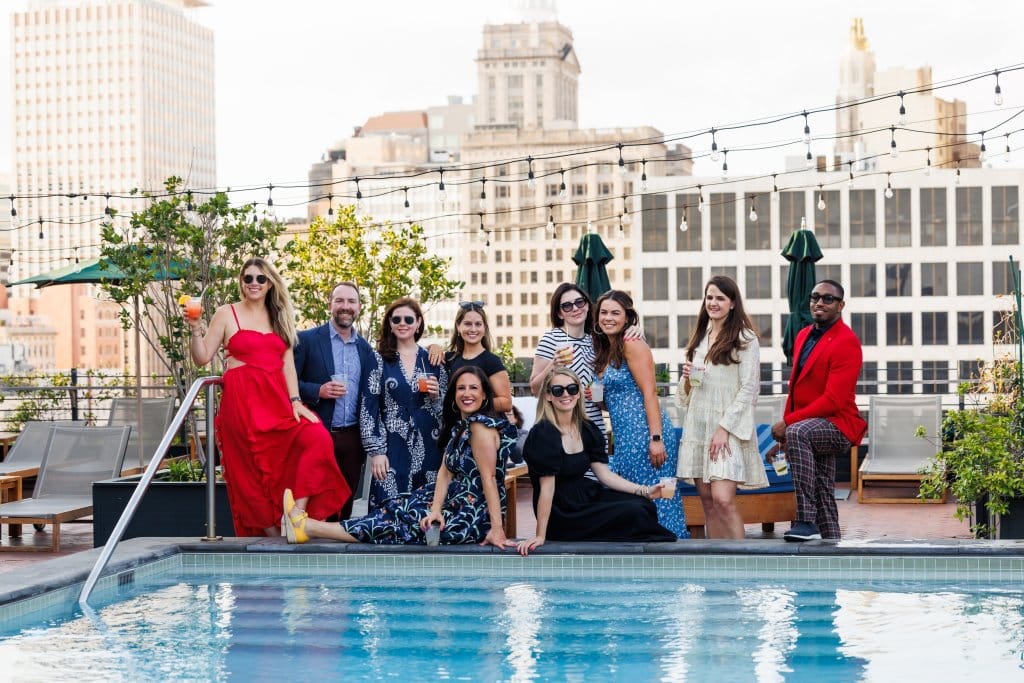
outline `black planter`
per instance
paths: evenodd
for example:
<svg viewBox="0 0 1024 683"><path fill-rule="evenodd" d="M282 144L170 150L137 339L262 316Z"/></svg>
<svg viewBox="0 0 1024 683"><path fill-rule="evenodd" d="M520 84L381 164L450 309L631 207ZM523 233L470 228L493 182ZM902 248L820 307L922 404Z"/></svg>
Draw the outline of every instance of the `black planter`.
<svg viewBox="0 0 1024 683"><path fill-rule="evenodd" d="M1008 514L1000 516L999 521L998 538L1003 540L1010 539L1024 539L1024 497L1016 497L1009 500ZM987 495L975 502L975 517L977 525L987 525L991 524L989 514L985 504L987 500Z"/></svg>
<svg viewBox="0 0 1024 683"><path fill-rule="evenodd" d="M158 478L151 482L124 534L124 538L145 537L203 537L207 535L206 482L178 482L162 481ZM106 543L136 487L141 475L94 482L93 489L94 548ZM222 536L235 536L225 482L217 481L215 490L216 512L216 534Z"/></svg>

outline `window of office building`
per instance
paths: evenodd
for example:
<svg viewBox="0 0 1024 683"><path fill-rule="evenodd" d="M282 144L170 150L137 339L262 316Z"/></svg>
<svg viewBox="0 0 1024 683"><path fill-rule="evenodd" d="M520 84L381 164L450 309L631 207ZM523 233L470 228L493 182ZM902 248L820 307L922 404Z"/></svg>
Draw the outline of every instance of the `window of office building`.
<svg viewBox="0 0 1024 683"><path fill-rule="evenodd" d="M745 231L745 248L749 250L761 250L770 249L770 203L763 201L758 214L758 221L749 221L750 208L756 207L757 202L756 195L748 194L746 200L746 204L743 211Z"/></svg>
<svg viewBox="0 0 1024 683"><path fill-rule="evenodd" d="M949 372L948 361L927 361L922 361L922 378L923 382L922 389L923 393L928 394L943 394L949 392Z"/></svg>
<svg viewBox="0 0 1024 683"><path fill-rule="evenodd" d="M686 348L691 335L696 327L697 319L697 315L681 315L677 317L677 336L680 348Z"/></svg>
<svg viewBox="0 0 1024 683"><path fill-rule="evenodd" d="M850 295L856 297L873 297L877 295L876 284L876 264L850 264Z"/></svg>
<svg viewBox="0 0 1024 683"><path fill-rule="evenodd" d="M771 270L770 266L747 266L745 270L746 278L745 296L749 299L770 299L772 295L771 290Z"/></svg>
<svg viewBox="0 0 1024 683"><path fill-rule="evenodd" d="M974 360L962 360L958 362L958 382L969 382L973 384L978 382L981 369L981 361L976 359Z"/></svg>
<svg viewBox="0 0 1024 683"><path fill-rule="evenodd" d="M957 342L960 345L973 344L981 344L984 342L983 313L979 311L972 312L957 312Z"/></svg>
<svg viewBox="0 0 1024 683"><path fill-rule="evenodd" d="M945 262L940 263L921 263L921 296L945 296L948 292L947 280L948 266Z"/></svg>
<svg viewBox="0 0 1024 683"><path fill-rule="evenodd" d="M702 251L702 214L697 210L698 200L698 194L675 194L675 204L676 242L678 251ZM685 214L688 228L685 232L678 230L679 223Z"/></svg>
<svg viewBox="0 0 1024 683"><path fill-rule="evenodd" d="M817 191L815 195L815 215L814 232L821 247L826 248L839 248L841 244L840 191ZM824 203L824 210L820 208L822 199Z"/></svg>
<svg viewBox="0 0 1024 683"><path fill-rule="evenodd" d="M736 266L726 266L710 266L710 272L712 276L717 275L723 275L728 277L735 281L738 281L737 268Z"/></svg>
<svg viewBox="0 0 1024 683"><path fill-rule="evenodd" d="M992 262L992 274L993 286L992 293L994 296L1007 295L1013 291L1010 264L1008 260L1001 260Z"/></svg>
<svg viewBox="0 0 1024 683"><path fill-rule="evenodd" d="M762 349L771 347L773 341L772 336L773 332L772 325L772 314L751 314L752 321L756 327L759 334L759 344Z"/></svg>
<svg viewBox="0 0 1024 683"><path fill-rule="evenodd" d="M842 283L841 270L841 264L831 264L823 265L819 262L816 266L816 279L819 281L827 279Z"/></svg>
<svg viewBox="0 0 1024 683"><path fill-rule="evenodd" d="M908 312L903 313L886 313L886 343L890 346L908 346L913 343L912 320L912 314Z"/></svg>
<svg viewBox="0 0 1024 683"><path fill-rule="evenodd" d="M890 247L906 247L911 246L911 194L909 189L898 189L893 192L893 197L885 200L884 208L885 218L885 246Z"/></svg>
<svg viewBox="0 0 1024 683"><path fill-rule="evenodd" d="M805 200L805 193L801 191L783 191L778 193L779 215L779 222L778 231L781 245L786 245L791 234L800 227L801 218L806 215Z"/></svg>
<svg viewBox="0 0 1024 683"><path fill-rule="evenodd" d="M650 347L653 348L669 348L669 321L668 316L646 316L643 321L644 334Z"/></svg>
<svg viewBox="0 0 1024 683"><path fill-rule="evenodd" d="M964 296L979 295L983 294L983 264L980 262L958 262L956 265L957 279L957 295Z"/></svg>
<svg viewBox="0 0 1024 683"><path fill-rule="evenodd" d="M911 277L911 263L901 263L899 264L885 264L886 282L886 297L908 296L912 296Z"/></svg>
<svg viewBox="0 0 1024 683"><path fill-rule="evenodd" d="M875 190L849 190L849 196L850 206L849 210L850 218L850 246L854 248L861 247L876 247Z"/></svg>
<svg viewBox="0 0 1024 683"><path fill-rule="evenodd" d="M873 312L868 313L852 313L850 318L851 322L851 328L854 332L860 341L862 346L877 346L877 314Z"/></svg>
<svg viewBox="0 0 1024 683"><path fill-rule="evenodd" d="M921 312L922 342L923 345L948 345L948 313L944 311L939 312Z"/></svg>
<svg viewBox="0 0 1024 683"><path fill-rule="evenodd" d="M702 269L699 267L676 268L677 278L677 293L676 298L680 301L699 301L703 299L703 286Z"/></svg>
<svg viewBox="0 0 1024 683"><path fill-rule="evenodd" d="M662 194L645 194L642 198L643 219L642 234L642 250L648 252L667 251L667 228L668 224L667 213L667 196Z"/></svg>
<svg viewBox="0 0 1024 683"><path fill-rule="evenodd" d="M878 394L878 363L874 361L863 361L857 385L856 393L862 395Z"/></svg>
<svg viewBox="0 0 1024 683"><path fill-rule="evenodd" d="M775 386L773 381L774 373L773 364L769 362L762 362L760 365L760 380L759 395L770 395L775 393Z"/></svg>
<svg viewBox="0 0 1024 683"><path fill-rule="evenodd" d="M642 268L643 286L643 298L648 301L667 300L669 295L668 288L668 268Z"/></svg>
<svg viewBox="0 0 1024 683"><path fill-rule="evenodd" d="M997 186L991 188L992 194L992 245L1017 245L1019 240L1019 203L1018 186Z"/></svg>
<svg viewBox="0 0 1024 683"><path fill-rule="evenodd" d="M788 262L780 265L779 279L781 296L783 299L788 297L789 264Z"/></svg>
<svg viewBox="0 0 1024 683"><path fill-rule="evenodd" d="M947 242L947 223L946 192L945 188L922 188L920 192L920 240L921 246L945 246Z"/></svg>
<svg viewBox="0 0 1024 683"><path fill-rule="evenodd" d="M914 393L913 386L913 365L912 361L888 361L886 366L887 394L910 394Z"/></svg>
<svg viewBox="0 0 1024 683"><path fill-rule="evenodd" d="M714 251L736 251L736 216L735 195L722 193L710 193L710 201L705 214L709 216L710 236L710 248Z"/></svg>
<svg viewBox="0 0 1024 683"><path fill-rule="evenodd" d="M981 245L983 240L982 203L982 187L957 187L956 192L956 245L963 246Z"/></svg>

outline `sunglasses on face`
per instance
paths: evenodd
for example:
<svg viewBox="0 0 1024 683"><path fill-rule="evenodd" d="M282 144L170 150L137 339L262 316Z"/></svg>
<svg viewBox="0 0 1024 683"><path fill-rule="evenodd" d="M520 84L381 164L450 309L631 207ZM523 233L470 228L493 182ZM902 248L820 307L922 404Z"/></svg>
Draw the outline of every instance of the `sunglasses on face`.
<svg viewBox="0 0 1024 683"><path fill-rule="evenodd" d="M473 301L460 301L459 305L461 309L466 310L483 309L485 305L485 302L478 300Z"/></svg>
<svg viewBox="0 0 1024 683"><path fill-rule="evenodd" d="M583 297L579 297L574 300L560 303L559 307L562 311L567 313L573 310L573 308L582 309L587 305L587 300Z"/></svg>
<svg viewBox="0 0 1024 683"><path fill-rule="evenodd" d="M247 274L242 277L244 284L251 284L255 280L259 284L265 284L268 280L267 276L263 274L253 275Z"/></svg>
<svg viewBox="0 0 1024 683"><path fill-rule="evenodd" d="M389 318L392 325L396 325L400 324L404 321L406 325L413 325L416 321L416 317L408 315L404 316L397 315L393 315Z"/></svg>
<svg viewBox="0 0 1024 683"><path fill-rule="evenodd" d="M817 293L811 293L809 298L811 303L816 303L819 301L823 301L827 305L831 305L838 301L843 301L842 297L837 296L830 294L821 295Z"/></svg>
<svg viewBox="0 0 1024 683"><path fill-rule="evenodd" d="M567 385L551 385L548 390L551 395L555 397L561 397L564 393L568 393L568 395L572 396L579 395L580 387L577 383L572 383Z"/></svg>

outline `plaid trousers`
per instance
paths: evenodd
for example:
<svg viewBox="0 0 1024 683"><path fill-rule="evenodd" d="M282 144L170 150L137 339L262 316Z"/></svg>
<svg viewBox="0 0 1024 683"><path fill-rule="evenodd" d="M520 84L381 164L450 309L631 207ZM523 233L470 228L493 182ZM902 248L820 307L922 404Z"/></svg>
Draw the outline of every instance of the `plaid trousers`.
<svg viewBox="0 0 1024 683"><path fill-rule="evenodd" d="M841 535L837 507L834 496L834 486L837 455L851 449L850 441L830 422L823 418L811 418L787 426L785 450L790 466L797 500L797 521L815 522L824 538L839 539Z"/></svg>

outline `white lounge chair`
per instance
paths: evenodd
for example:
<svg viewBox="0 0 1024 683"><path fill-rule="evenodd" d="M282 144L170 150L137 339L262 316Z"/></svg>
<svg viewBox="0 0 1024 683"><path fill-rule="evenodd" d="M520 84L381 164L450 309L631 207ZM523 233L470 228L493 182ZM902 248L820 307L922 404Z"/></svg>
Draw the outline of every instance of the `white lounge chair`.
<svg viewBox="0 0 1024 683"><path fill-rule="evenodd" d="M171 397L163 398L143 398L141 402L142 406L142 416L140 421L138 414L138 399L129 397L121 397L113 399L107 426L118 426L127 425L133 427L126 456L127 462L133 463L132 467L143 468L151 460L173 417L175 399Z"/></svg>
<svg viewBox="0 0 1024 683"><path fill-rule="evenodd" d="M113 427L65 427L57 426L50 429L43 459L41 463L37 482L31 498L0 505L0 524L48 524L53 526L50 551L60 550L60 523L92 515L92 482L120 476L131 429L129 426ZM3 550L36 550L36 546L3 546Z"/></svg>
<svg viewBox="0 0 1024 683"><path fill-rule="evenodd" d="M84 422L68 420L59 421L30 421L25 423L17 439L10 449L5 460L0 463L0 476L15 476L23 478L34 477L38 475L40 466L44 456L50 430L55 426L84 426Z"/></svg>
<svg viewBox="0 0 1024 683"><path fill-rule="evenodd" d="M941 405L939 396L923 396L893 395L891 396L871 396L869 407L869 452L859 469L858 503L912 503L945 502L945 493L941 500L901 497L864 497L864 486L873 482L915 482L919 485L924 476L919 471L928 465L936 450L935 442L941 441ZM914 435L920 426L924 426L928 438L919 438Z"/></svg>

